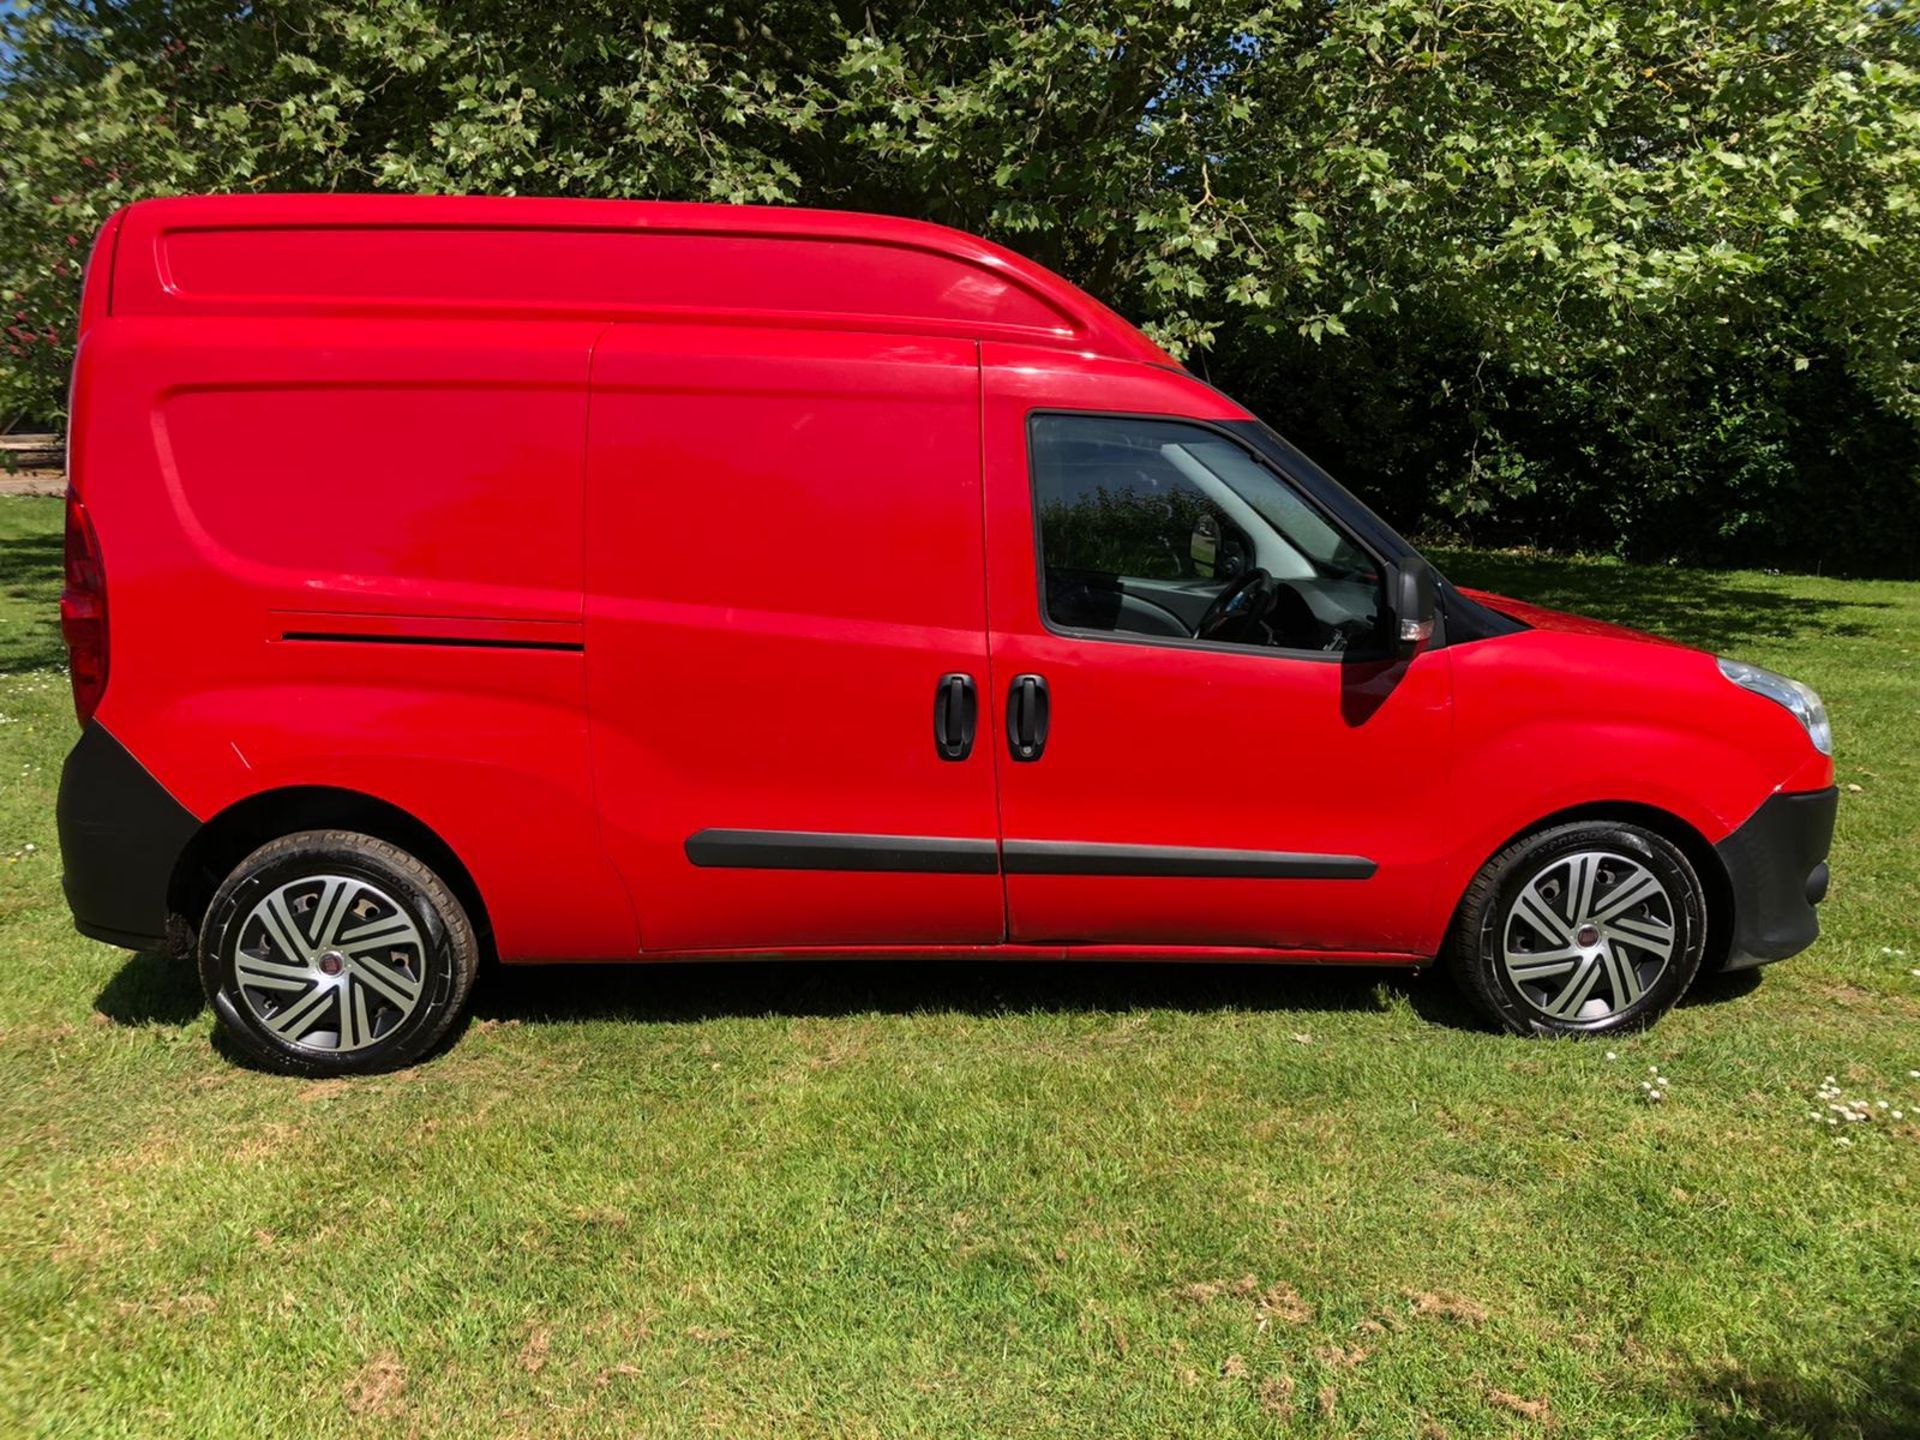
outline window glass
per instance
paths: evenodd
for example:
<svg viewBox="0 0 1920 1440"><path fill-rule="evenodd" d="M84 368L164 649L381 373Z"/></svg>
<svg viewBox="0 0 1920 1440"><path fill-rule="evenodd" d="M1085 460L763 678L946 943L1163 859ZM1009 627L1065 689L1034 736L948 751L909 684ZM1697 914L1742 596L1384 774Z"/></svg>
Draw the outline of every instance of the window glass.
<svg viewBox="0 0 1920 1440"><path fill-rule="evenodd" d="M1318 652L1378 651L1385 639L1383 580L1372 557L1282 478L1231 440L1204 428L1179 422L1046 414L1031 422L1032 468L1042 547L1044 606L1053 625L1071 628Z"/></svg>

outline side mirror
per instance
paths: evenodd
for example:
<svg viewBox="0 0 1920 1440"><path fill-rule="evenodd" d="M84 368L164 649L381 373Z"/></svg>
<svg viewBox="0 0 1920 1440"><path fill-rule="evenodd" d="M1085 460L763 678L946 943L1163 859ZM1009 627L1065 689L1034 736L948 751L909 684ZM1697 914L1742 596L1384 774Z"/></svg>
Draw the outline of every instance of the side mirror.
<svg viewBox="0 0 1920 1440"><path fill-rule="evenodd" d="M1435 628L1437 608L1437 579L1432 567L1422 558L1416 555L1401 561L1392 573L1389 596L1392 615L1394 653L1401 658L1410 659L1417 655L1431 639Z"/></svg>

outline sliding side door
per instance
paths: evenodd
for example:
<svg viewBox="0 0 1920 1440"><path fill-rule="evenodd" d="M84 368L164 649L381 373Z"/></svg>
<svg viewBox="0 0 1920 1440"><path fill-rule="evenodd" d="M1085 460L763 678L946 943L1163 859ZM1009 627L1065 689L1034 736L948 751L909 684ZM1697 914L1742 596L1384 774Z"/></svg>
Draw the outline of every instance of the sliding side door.
<svg viewBox="0 0 1920 1440"><path fill-rule="evenodd" d="M977 349L971 342L852 333L636 325L611 328L594 352L589 430L586 629L593 756L605 840L636 901L643 952L984 943L1005 938L993 770L994 727L981 697L986 675Z"/></svg>

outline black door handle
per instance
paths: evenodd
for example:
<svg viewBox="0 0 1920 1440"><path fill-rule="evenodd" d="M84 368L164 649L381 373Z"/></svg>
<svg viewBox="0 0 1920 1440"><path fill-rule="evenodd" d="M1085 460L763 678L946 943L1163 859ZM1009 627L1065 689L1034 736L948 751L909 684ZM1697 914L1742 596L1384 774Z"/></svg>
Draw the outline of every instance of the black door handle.
<svg viewBox="0 0 1920 1440"><path fill-rule="evenodd" d="M977 699L973 677L963 673L952 673L942 677L937 685L934 707L934 729L937 752L942 760L959 761L966 759L971 752L977 728Z"/></svg>
<svg viewBox="0 0 1920 1440"><path fill-rule="evenodd" d="M1044 678L1036 674L1023 674L1014 677L1008 690L1007 731L1009 748L1014 761L1028 762L1036 760L1044 753L1049 728L1050 704L1047 684Z"/></svg>

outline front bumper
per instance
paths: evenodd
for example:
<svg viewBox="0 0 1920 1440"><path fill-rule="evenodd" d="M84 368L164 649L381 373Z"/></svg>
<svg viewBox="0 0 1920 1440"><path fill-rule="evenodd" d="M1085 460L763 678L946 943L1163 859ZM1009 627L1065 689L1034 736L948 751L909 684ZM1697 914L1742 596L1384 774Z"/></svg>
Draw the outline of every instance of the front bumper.
<svg viewBox="0 0 1920 1440"><path fill-rule="evenodd" d="M1725 970L1740 970L1784 959L1808 947L1820 932L1814 907L1825 897L1829 878L1827 861L1838 803L1837 786L1818 791L1775 793L1743 824L1715 846L1731 882L1733 930Z"/></svg>
<svg viewBox="0 0 1920 1440"><path fill-rule="evenodd" d="M63 859L63 887L77 930L92 938L132 950L163 945L167 931L168 889L178 860L200 824L98 721L89 722L65 762L57 806L57 824Z"/></svg>

